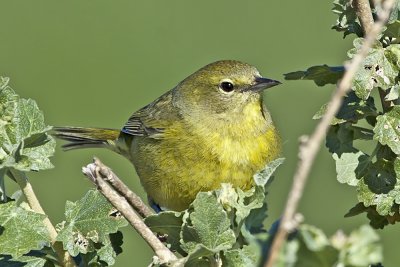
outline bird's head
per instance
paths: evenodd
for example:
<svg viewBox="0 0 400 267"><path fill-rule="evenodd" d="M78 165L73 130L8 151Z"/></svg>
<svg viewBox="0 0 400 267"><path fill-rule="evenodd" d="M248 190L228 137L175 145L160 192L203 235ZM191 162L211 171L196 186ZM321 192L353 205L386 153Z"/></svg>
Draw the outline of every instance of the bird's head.
<svg viewBox="0 0 400 267"><path fill-rule="evenodd" d="M175 89L175 101L182 111L182 113L194 114L203 113L203 115L216 116L230 116L237 112L242 112L247 105L256 101L260 101L262 90L281 84L278 81L262 77L259 72L254 66L234 60L223 60L209 64L195 72L180 83Z"/></svg>

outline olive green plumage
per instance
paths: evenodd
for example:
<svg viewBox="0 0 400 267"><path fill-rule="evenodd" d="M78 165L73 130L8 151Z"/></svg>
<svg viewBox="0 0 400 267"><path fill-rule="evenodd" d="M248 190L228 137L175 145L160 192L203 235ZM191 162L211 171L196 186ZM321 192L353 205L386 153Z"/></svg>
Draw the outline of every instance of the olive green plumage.
<svg viewBox="0 0 400 267"><path fill-rule="evenodd" d="M69 141L64 148L99 147L106 147L126 157L132 162L149 197L161 206L175 210L184 210L200 191L206 191L218 188L220 184L229 182L245 190L251 186L253 174L264 167L268 162L276 158L280 152L280 140L269 113L262 102L262 90L280 83L279 82L261 77L257 69L250 65L236 61L218 61L204 67L188 77L171 90L132 115L121 131L112 129L67 127L56 128L56 136Z"/></svg>

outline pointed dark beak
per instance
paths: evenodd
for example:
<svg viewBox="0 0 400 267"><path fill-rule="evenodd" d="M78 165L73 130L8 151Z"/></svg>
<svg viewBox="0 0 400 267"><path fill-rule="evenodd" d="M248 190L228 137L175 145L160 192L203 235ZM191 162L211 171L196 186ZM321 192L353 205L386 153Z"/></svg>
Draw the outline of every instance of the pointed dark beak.
<svg viewBox="0 0 400 267"><path fill-rule="evenodd" d="M243 90L244 91L248 91L259 92L265 89L281 84L281 82L274 80L266 78L260 77L256 77L255 79L255 83L251 86Z"/></svg>

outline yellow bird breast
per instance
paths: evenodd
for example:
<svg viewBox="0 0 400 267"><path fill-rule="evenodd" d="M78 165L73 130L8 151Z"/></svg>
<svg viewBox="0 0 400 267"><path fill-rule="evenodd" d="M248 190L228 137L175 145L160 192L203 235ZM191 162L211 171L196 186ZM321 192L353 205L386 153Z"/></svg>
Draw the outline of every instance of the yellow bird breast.
<svg viewBox="0 0 400 267"><path fill-rule="evenodd" d="M163 139L150 141L141 137L134 139L132 149L133 161L144 188L150 197L161 206L174 210L183 210L192 202L199 191L207 191L219 188L221 183L230 183L235 187L247 189L252 185L254 174L261 169L270 161L276 158L280 154L279 137L273 125L263 117L259 102L258 105L249 106L244 110L242 121L229 124L221 124L216 128L215 122L211 122L207 125L196 123L191 127L180 122L175 124L165 131Z"/></svg>

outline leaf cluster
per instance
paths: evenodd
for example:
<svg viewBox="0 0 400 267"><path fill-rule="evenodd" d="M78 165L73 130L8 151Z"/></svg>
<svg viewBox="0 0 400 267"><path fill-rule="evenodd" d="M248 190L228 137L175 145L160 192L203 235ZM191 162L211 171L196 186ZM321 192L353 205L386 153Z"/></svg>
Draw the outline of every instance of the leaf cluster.
<svg viewBox="0 0 400 267"><path fill-rule="evenodd" d="M43 114L39 109L35 101L31 99L24 99L19 97L8 85L9 78L0 77L0 169L12 168L21 171L37 171L52 168L53 166L48 158L54 153L55 145L55 140L46 132L51 128L45 124Z"/></svg>
<svg viewBox="0 0 400 267"><path fill-rule="evenodd" d="M400 47L397 41L400 36L399 1L396 1L396 7L392 12L386 28L380 37L369 51L353 81L350 93L344 97L342 105L333 122L326 139L326 145L336 163L337 181L356 188L358 203L345 216L350 216L366 212L372 226L376 228L382 228L386 225L400 221L400 140L399 72L400 68ZM334 2L333 10L339 17L334 29L344 32L345 36L350 34L363 35L359 30L359 22L351 1L338 0ZM317 85L334 84L341 78L337 71L341 67L330 67L325 65L312 67L305 71L285 74L287 79L306 79L313 80ZM350 61L357 52L364 39L357 37L353 41L354 47L347 52ZM327 103L315 114L314 119L319 119L325 114ZM379 11L380 7L376 5L373 10L373 16ZM377 107L376 102L382 103L382 107Z"/></svg>
<svg viewBox="0 0 400 267"><path fill-rule="evenodd" d="M35 101L21 98L8 86L9 78L0 77L0 201L0 266L56 266L61 265L53 249L54 242L61 242L65 250L69 252L78 264L84 266L91 264L98 266L108 266L114 264L116 255L121 252L122 236L118 229L126 224L125 220L99 192L91 190L80 200L76 202L67 201L65 210L66 220L58 225L58 234L55 240L51 240L49 232L44 222L46 215L35 212L24 200L20 190L10 197L5 194L4 179L8 176L13 180L17 174L27 179L26 172L43 170L53 167L49 158L54 154L55 141L48 131L52 128L45 124L43 114L39 109Z"/></svg>
<svg viewBox="0 0 400 267"><path fill-rule="evenodd" d="M379 237L370 226L364 225L353 231L347 236L341 230L337 231L334 235L329 238L321 230L314 226L308 225L300 225L296 233L296 237L288 241L281 255L278 266L289 266L298 267L305 266L309 267L354 266L371 266L377 264L382 261L382 247L378 244Z"/></svg>
<svg viewBox="0 0 400 267"><path fill-rule="evenodd" d="M116 255L121 253L122 235L118 230L121 227L126 225L126 221L111 205L100 193L94 190L90 190L82 199L75 202L67 201L65 213L67 219L57 225L58 230L57 241L62 243L65 250L69 252L74 258L78 265L85 266L94 264L97 266L110 266L114 264ZM0 205L0 229L2 230L0 236L0 266L15 266L12 264L27 264L23 266L59 266L60 264L52 248L51 242L48 231L43 222L46 215L31 211L26 203L18 204L19 201L10 201Z"/></svg>
<svg viewBox="0 0 400 267"><path fill-rule="evenodd" d="M363 32L361 24L357 16L355 8L355 1L339 0L334 0L333 5L332 12L336 14L338 17L335 23L331 28L339 32L343 32L343 38L348 37L346 36L354 34L358 37L363 37ZM400 4L399 1L396 1L395 6L390 15L386 26L380 37L383 43L392 42L394 38L398 38L399 34L399 25L398 16L400 8ZM379 1L368 1L371 6L373 19L376 19L377 15L382 9Z"/></svg>

